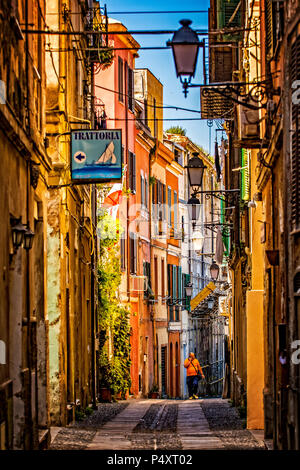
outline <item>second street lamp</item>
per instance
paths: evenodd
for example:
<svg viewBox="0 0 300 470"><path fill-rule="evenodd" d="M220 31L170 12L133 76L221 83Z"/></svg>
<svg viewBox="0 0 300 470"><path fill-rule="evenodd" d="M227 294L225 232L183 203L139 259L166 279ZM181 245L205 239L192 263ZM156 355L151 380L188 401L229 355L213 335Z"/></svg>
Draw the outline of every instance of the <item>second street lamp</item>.
<svg viewBox="0 0 300 470"><path fill-rule="evenodd" d="M188 207L187 205L189 217L192 222L193 227L194 229L199 218L201 206L199 199L194 196L192 196L188 201Z"/></svg>
<svg viewBox="0 0 300 470"><path fill-rule="evenodd" d="M200 188L202 185L202 183L204 171L207 167L205 166L203 162L198 156L199 155L197 152L193 152L193 156L188 162L187 169L189 182L191 187L194 188Z"/></svg>

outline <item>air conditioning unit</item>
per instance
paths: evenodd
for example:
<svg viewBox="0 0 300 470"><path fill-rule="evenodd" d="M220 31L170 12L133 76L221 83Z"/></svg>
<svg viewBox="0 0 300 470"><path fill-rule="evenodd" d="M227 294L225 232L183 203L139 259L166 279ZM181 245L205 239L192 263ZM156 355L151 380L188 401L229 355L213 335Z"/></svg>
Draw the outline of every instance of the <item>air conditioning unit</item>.
<svg viewBox="0 0 300 470"><path fill-rule="evenodd" d="M259 139L259 110L248 108L239 104L239 112L240 122L239 133L240 133L239 137L241 140L248 139ZM258 105L253 102L248 103L251 104Z"/></svg>

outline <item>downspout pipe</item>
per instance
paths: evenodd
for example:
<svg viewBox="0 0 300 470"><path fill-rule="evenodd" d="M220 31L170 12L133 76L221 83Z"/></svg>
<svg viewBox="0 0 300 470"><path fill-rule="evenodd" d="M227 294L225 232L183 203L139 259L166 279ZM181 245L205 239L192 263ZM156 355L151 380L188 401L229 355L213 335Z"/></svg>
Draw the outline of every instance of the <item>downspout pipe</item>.
<svg viewBox="0 0 300 470"><path fill-rule="evenodd" d="M274 449L278 449L277 442L277 372L276 339L276 278L275 267L274 265L272 271L273 275L272 304L272 318L273 316L272 323L273 357L273 420L273 445ZM271 193L272 209L272 249L275 250L275 228L274 189L274 172L271 166L271 187L272 195Z"/></svg>

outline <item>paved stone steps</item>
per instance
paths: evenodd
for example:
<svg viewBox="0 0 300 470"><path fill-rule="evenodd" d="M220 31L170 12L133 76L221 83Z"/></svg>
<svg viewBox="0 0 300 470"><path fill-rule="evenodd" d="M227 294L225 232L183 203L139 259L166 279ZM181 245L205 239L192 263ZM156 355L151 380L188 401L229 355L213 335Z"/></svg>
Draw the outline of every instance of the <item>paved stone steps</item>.
<svg viewBox="0 0 300 470"><path fill-rule="evenodd" d="M177 423L177 433L178 433L184 450L200 449L204 450L205 449L209 450L214 449L222 449L223 445L219 438L215 437L212 431L210 431L209 426L201 407L200 400L194 401L187 400L181 403L179 407Z"/></svg>

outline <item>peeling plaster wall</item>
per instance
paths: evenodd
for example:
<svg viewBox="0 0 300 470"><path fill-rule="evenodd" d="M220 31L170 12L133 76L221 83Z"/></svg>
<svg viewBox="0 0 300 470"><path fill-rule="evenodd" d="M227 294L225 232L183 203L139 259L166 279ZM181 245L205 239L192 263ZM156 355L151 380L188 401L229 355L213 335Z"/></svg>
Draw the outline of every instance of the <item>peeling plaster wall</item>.
<svg viewBox="0 0 300 470"><path fill-rule="evenodd" d="M60 401L61 403L59 374L60 366L60 328L61 326L60 293L60 235L58 221L58 217L53 216L53 213L48 216L48 225L47 229L48 247L47 252L48 262L47 271L48 293L48 300L47 304L49 327L49 366L50 388L50 414L52 423L60 424ZM50 208L55 205L58 215L58 201L51 200Z"/></svg>

